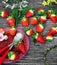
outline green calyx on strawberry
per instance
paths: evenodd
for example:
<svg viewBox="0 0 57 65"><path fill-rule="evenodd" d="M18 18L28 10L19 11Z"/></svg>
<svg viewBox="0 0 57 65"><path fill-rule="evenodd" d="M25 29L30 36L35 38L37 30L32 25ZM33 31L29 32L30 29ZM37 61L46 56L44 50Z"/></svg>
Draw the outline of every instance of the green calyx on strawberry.
<svg viewBox="0 0 57 65"><path fill-rule="evenodd" d="M21 53L26 54L27 50L26 52L26 47L24 43L19 43L17 47L20 52L21 50Z"/></svg>
<svg viewBox="0 0 57 65"><path fill-rule="evenodd" d="M16 21L14 20L16 19L11 16L10 15L7 19L7 24L8 22L9 26L13 27L11 26L15 26Z"/></svg>
<svg viewBox="0 0 57 65"><path fill-rule="evenodd" d="M8 54L8 59L11 60L16 60L18 56L19 59L19 55L17 55L14 51L10 51Z"/></svg>
<svg viewBox="0 0 57 65"><path fill-rule="evenodd" d="M42 23L46 23L47 20L46 15L44 15L40 17L40 22Z"/></svg>
<svg viewBox="0 0 57 65"><path fill-rule="evenodd" d="M54 27L51 27L48 33L48 34L52 35L52 36L56 34L56 26L52 26Z"/></svg>
<svg viewBox="0 0 57 65"><path fill-rule="evenodd" d="M34 11L35 10L31 9L29 10L28 10L25 16L28 18L34 15Z"/></svg>
<svg viewBox="0 0 57 65"><path fill-rule="evenodd" d="M42 43L40 44L45 44L45 40L43 36L44 35L38 34L37 32L32 35L33 40L37 40L35 41Z"/></svg>
<svg viewBox="0 0 57 65"><path fill-rule="evenodd" d="M52 42L53 40L53 36L52 35L48 35L47 34L46 39L48 42Z"/></svg>
<svg viewBox="0 0 57 65"><path fill-rule="evenodd" d="M50 18L53 13L55 16L55 11L51 9L49 11L48 9L47 16Z"/></svg>
<svg viewBox="0 0 57 65"><path fill-rule="evenodd" d="M30 20L30 24L35 25L39 24L38 23L38 19L35 17L31 17Z"/></svg>
<svg viewBox="0 0 57 65"><path fill-rule="evenodd" d="M4 11L0 11L0 15L3 19L4 18L8 17L9 14L8 13L5 9Z"/></svg>
<svg viewBox="0 0 57 65"><path fill-rule="evenodd" d="M41 24L41 23L36 26L36 31L40 33L43 32L44 28L45 28L45 24Z"/></svg>
<svg viewBox="0 0 57 65"><path fill-rule="evenodd" d="M26 27L25 32L28 36L32 36L34 34L34 30L31 28L27 28Z"/></svg>
<svg viewBox="0 0 57 65"><path fill-rule="evenodd" d="M51 13L49 14L55 14L55 11L52 9L51 9L47 11Z"/></svg>
<svg viewBox="0 0 57 65"><path fill-rule="evenodd" d="M25 17L24 16L21 20L21 22L22 26L27 27L29 24L28 19Z"/></svg>
<svg viewBox="0 0 57 65"><path fill-rule="evenodd" d="M42 16L43 14L44 16L45 12L43 8L38 8L38 14Z"/></svg>

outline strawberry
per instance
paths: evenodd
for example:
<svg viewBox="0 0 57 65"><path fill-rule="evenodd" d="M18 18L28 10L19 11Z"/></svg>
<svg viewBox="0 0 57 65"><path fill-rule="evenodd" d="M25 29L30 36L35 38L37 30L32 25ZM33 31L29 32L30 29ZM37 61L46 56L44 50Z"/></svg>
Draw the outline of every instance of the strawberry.
<svg viewBox="0 0 57 65"><path fill-rule="evenodd" d="M42 23L46 23L47 19L45 15L40 17L40 22Z"/></svg>
<svg viewBox="0 0 57 65"><path fill-rule="evenodd" d="M55 11L51 9L49 11L48 9L47 15L49 19L51 15L51 14L55 14Z"/></svg>
<svg viewBox="0 0 57 65"><path fill-rule="evenodd" d="M40 7L39 9L38 7L38 15L42 15L41 16L45 14L45 13L44 9Z"/></svg>
<svg viewBox="0 0 57 65"><path fill-rule="evenodd" d="M56 23L57 21L57 16L55 14L51 14L50 18L53 23Z"/></svg>
<svg viewBox="0 0 57 65"><path fill-rule="evenodd" d="M51 14L48 10L47 15L47 17L50 18Z"/></svg>
<svg viewBox="0 0 57 65"><path fill-rule="evenodd" d="M35 32L33 36L32 34L32 38L38 42L42 43L40 44L45 44L45 40L43 36L44 35L38 34L36 31L36 34Z"/></svg>
<svg viewBox="0 0 57 65"><path fill-rule="evenodd" d="M36 31L40 33L43 32L45 25L40 23L40 25L39 23L36 27Z"/></svg>
<svg viewBox="0 0 57 65"><path fill-rule="evenodd" d="M53 40L53 36L49 34L46 36L46 40L50 42L54 41Z"/></svg>
<svg viewBox="0 0 57 65"><path fill-rule="evenodd" d="M56 27L54 26L55 27L51 27L48 33L48 34L53 35L57 34L56 33Z"/></svg>
<svg viewBox="0 0 57 65"><path fill-rule="evenodd" d="M19 59L19 55L13 51L10 51L8 54L8 59L10 60L14 60Z"/></svg>
<svg viewBox="0 0 57 65"><path fill-rule="evenodd" d="M2 28L0 28L0 33L3 33L4 35L5 32L6 31Z"/></svg>
<svg viewBox="0 0 57 65"><path fill-rule="evenodd" d="M8 22L9 26L14 26L16 22L14 18L11 16L10 15L7 19L7 24Z"/></svg>
<svg viewBox="0 0 57 65"><path fill-rule="evenodd" d="M31 17L30 20L30 24L35 25L39 24L38 23L38 21L36 17Z"/></svg>
<svg viewBox="0 0 57 65"><path fill-rule="evenodd" d="M6 10L0 12L1 13L1 17L4 18L8 17L9 14L8 13Z"/></svg>
<svg viewBox="0 0 57 65"><path fill-rule="evenodd" d="M28 36L32 36L34 34L34 30L31 28L26 28L25 32Z"/></svg>
<svg viewBox="0 0 57 65"><path fill-rule="evenodd" d="M23 17L21 21L23 27L24 26L25 27L29 25L28 19L25 17Z"/></svg>
<svg viewBox="0 0 57 65"><path fill-rule="evenodd" d="M16 33L16 30L13 26L12 28L10 28L9 32L13 37Z"/></svg>
<svg viewBox="0 0 57 65"><path fill-rule="evenodd" d="M26 54L26 48L24 44L25 43L20 43L18 46L18 50L22 52L24 54Z"/></svg>
<svg viewBox="0 0 57 65"><path fill-rule="evenodd" d="M30 9L31 10L28 10L25 16L28 18L34 15L34 10Z"/></svg>

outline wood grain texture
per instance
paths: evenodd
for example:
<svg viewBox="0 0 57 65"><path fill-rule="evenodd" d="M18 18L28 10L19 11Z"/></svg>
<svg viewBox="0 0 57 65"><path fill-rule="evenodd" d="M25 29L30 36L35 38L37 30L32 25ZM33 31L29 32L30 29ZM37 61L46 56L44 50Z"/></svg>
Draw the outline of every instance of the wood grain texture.
<svg viewBox="0 0 57 65"><path fill-rule="evenodd" d="M46 42L46 44L45 45L42 45L38 43L34 44L31 38L29 38L29 41L30 41L30 49L29 52L27 54L23 59L17 61L17 62L11 64L3 64L3 65L44 65L44 52L46 48L56 45L57 44L57 35L56 36L54 36L54 41L52 43ZM46 6L46 7L44 7L41 5L42 0L28 0L29 1L29 6L34 6L35 9L36 11L37 12L37 9L38 7L43 7L45 10L48 10L50 7L54 9L57 11L57 5L50 6L48 7ZM50 53L48 54L48 63L49 63L49 65L57 65L57 48L51 51ZM54 24L52 24L52 22L49 20L47 21L45 29L43 33L44 36L46 36L48 32L48 31L52 25L53 26ZM6 23L6 19L2 19L2 18L0 18L0 27L8 27L8 24ZM3 4L0 2L0 8L2 10L6 9L4 7ZM30 25L30 27L33 27L34 30L36 29L33 26ZM20 23L19 26L20 27L24 29L21 25ZM9 9L7 9L10 12L10 10ZM37 13L36 13L37 16ZM1 0L0 0L1 1Z"/></svg>

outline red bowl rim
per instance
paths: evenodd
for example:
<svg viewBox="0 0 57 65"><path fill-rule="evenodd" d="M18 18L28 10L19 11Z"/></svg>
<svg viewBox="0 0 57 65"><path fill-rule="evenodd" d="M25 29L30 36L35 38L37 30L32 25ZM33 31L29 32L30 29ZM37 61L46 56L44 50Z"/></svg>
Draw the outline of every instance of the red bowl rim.
<svg viewBox="0 0 57 65"><path fill-rule="evenodd" d="M23 33L24 33L25 36L26 40L27 44L26 42L27 46L27 53L30 47L29 42L29 41L28 37L24 32L23 29L18 27L19 28L15 28L18 30ZM20 57L18 60L10 61L9 59L5 59L4 63L3 61L4 64L13 63L17 61L18 61L23 58L26 54L22 54L21 52ZM7 27L5 28L4 29L4 30L8 30L10 28Z"/></svg>

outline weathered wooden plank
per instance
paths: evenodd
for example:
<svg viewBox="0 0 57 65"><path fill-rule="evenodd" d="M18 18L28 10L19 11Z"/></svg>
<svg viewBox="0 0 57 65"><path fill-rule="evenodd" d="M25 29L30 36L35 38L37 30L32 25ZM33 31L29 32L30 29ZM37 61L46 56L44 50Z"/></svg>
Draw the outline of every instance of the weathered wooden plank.
<svg viewBox="0 0 57 65"><path fill-rule="evenodd" d="M44 65L44 52L46 48L56 45L57 44L57 34L56 37L54 36L54 41L50 43L49 42L46 42L46 44L45 45L42 45L38 43L34 44L31 38L29 38L29 41L30 41L30 49L29 52L27 54L23 59L19 60L16 63L8 64L7 65ZM44 7L41 5L42 0L28 0L29 1L29 6L34 6L35 9L37 11L37 9L38 7L43 7L45 10L48 10L49 8L52 7L53 9L57 10L56 6L57 7L57 5L54 5L54 6L49 6L49 7L46 6L46 7ZM54 49L54 51L51 51L51 53L48 54L48 61L50 65L57 65L57 58L56 57L57 57L57 52L56 52L57 51L57 48L56 49ZM52 24L52 22L50 20L47 21L46 26L44 32L43 32L43 35L47 35L47 34L51 26L53 26L54 24ZM0 18L0 27L9 27L6 21L6 19L2 19L2 18ZM3 4L0 2L0 10L4 10L5 8L4 8ZM32 25L29 25L29 27L32 27L35 30L35 28ZM21 26L21 24L19 24L19 27L20 27L24 29L24 27ZM9 9L7 9L10 12ZM38 16L37 12L36 14ZM6 65L5 63L4 65ZM1 0L0 0L1 1Z"/></svg>

